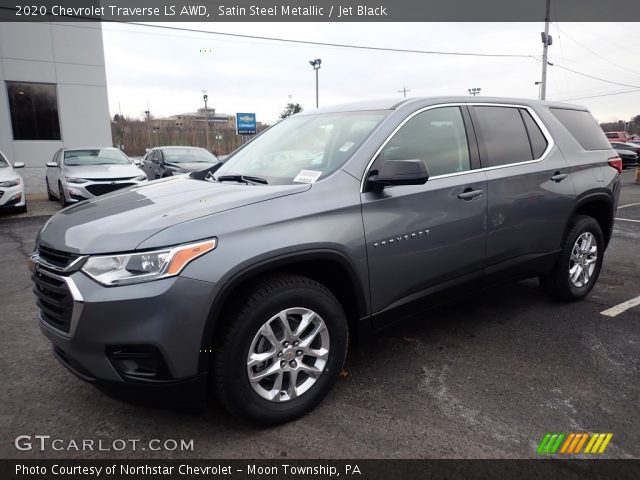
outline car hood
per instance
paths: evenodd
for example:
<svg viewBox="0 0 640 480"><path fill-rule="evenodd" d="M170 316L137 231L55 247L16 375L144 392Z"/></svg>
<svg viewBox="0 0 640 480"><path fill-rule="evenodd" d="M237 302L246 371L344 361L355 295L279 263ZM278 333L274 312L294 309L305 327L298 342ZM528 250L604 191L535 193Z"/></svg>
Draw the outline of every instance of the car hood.
<svg viewBox="0 0 640 480"><path fill-rule="evenodd" d="M185 172L193 172L203 170L211 167L216 164L212 163L198 162L189 163L185 162L176 163L166 162L167 167L173 170Z"/></svg>
<svg viewBox="0 0 640 480"><path fill-rule="evenodd" d="M107 179L131 177L135 177L144 174L138 167L133 164L110 164L108 165L86 165L74 166L64 165L63 171L65 176L91 179Z"/></svg>
<svg viewBox="0 0 640 480"><path fill-rule="evenodd" d="M3 167L1 168L0 169L0 181L12 180L16 178L23 178L16 171L11 168L7 167Z"/></svg>
<svg viewBox="0 0 640 480"><path fill-rule="evenodd" d="M160 180L118 191L88 200L60 211L50 219L40 232L39 243L52 249L84 254L111 253L135 250L144 240L166 228L187 221L283 196L304 192L310 188L310 184L280 185L250 185L230 183L216 183L179 176Z"/></svg>

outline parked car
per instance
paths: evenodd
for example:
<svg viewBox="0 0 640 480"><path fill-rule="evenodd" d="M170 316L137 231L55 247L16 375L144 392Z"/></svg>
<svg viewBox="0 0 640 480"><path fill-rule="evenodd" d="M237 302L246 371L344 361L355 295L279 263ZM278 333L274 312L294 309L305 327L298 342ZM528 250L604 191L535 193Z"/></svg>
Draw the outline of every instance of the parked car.
<svg viewBox="0 0 640 480"><path fill-rule="evenodd" d="M213 165L219 163L219 159L214 155L205 149L197 147L167 146L165 147L157 147L149 151L145 156L142 163L142 169L150 180L162 178L175 175L188 173L209 168Z"/></svg>
<svg viewBox="0 0 640 480"><path fill-rule="evenodd" d="M640 145L635 144L631 142L623 142L625 143L617 142L611 142L611 146L612 145L614 149L618 149L629 150L635 153L640 154Z"/></svg>
<svg viewBox="0 0 640 480"><path fill-rule="evenodd" d="M538 101L464 96L366 102L307 111L281 121L235 152L226 162L195 173L162 179L120 194L93 199L54 215L39 233L31 260L42 331L53 345L55 355L70 371L102 388L139 392L144 390L183 402L203 402L210 386L230 413L263 424L276 424L299 417L314 408L332 388L341 371L350 338L360 338L436 304L503 281L538 276L543 289L560 301L582 300L596 284L611 234L620 191L621 162L591 114L583 107Z"/></svg>
<svg viewBox="0 0 640 480"><path fill-rule="evenodd" d="M27 209L27 204L25 191L24 180L14 169L23 168L25 163L17 162L12 165L4 154L0 152L0 211L25 212Z"/></svg>
<svg viewBox="0 0 640 480"><path fill-rule="evenodd" d="M618 154L622 160L623 164L623 168L636 166L638 162L638 158L640 155L640 146L630 142L621 143L619 142L611 142L611 144Z"/></svg>
<svg viewBox="0 0 640 480"><path fill-rule="evenodd" d="M606 132L606 137L612 142L620 142L624 143L628 141L630 139L629 135L625 132Z"/></svg>
<svg viewBox="0 0 640 480"><path fill-rule="evenodd" d="M54 156L52 161L47 163L47 169L45 181L49 200L59 200L64 208L69 204L84 200L120 189L141 184L147 181L146 175L118 148L89 147L77 149L66 148L58 150Z"/></svg>
<svg viewBox="0 0 640 480"><path fill-rule="evenodd" d="M615 150L620 158L621 158L622 162L623 169L629 167L635 167L638 163L638 154L633 151L629 150L616 148Z"/></svg>

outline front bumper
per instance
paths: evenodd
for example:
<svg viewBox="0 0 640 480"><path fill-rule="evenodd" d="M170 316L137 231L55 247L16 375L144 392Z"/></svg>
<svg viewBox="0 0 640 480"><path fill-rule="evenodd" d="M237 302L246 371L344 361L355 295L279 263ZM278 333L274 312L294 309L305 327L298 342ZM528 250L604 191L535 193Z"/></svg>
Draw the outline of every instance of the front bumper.
<svg viewBox="0 0 640 480"><path fill-rule="evenodd" d="M129 179L119 180L106 179L102 180L91 180L81 184L62 181L64 195L67 202L70 203L76 202L113 192L125 188L140 185L148 182L145 180L139 180Z"/></svg>
<svg viewBox="0 0 640 480"><path fill-rule="evenodd" d="M178 276L145 283L114 287L103 287L78 270L70 274L52 271L33 263L34 276L39 273L56 277L66 284L72 297L70 326L64 331L49 321L41 302L40 327L45 336L53 343L55 356L78 377L111 391L125 391L130 393L152 391L174 392L202 398L189 398L187 403L201 403L206 389L206 374L198 369L202 356L210 354L200 351L203 333L217 288L216 284ZM157 375L146 375L151 357L161 374ZM36 291L37 298L42 301L42 294ZM139 355L152 352L152 357ZM34 290L39 289L36 282ZM136 362L143 366L137 368Z"/></svg>
<svg viewBox="0 0 640 480"><path fill-rule="evenodd" d="M24 190L24 185L22 181L19 185L12 187L4 188L6 187L0 187L0 208L10 208L21 207L26 205L26 198Z"/></svg>

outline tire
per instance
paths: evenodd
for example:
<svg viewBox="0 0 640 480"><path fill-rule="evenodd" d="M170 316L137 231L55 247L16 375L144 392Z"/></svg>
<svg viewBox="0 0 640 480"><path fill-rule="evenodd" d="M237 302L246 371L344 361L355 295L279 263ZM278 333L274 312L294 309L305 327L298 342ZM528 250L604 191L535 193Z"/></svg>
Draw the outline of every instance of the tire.
<svg viewBox="0 0 640 480"><path fill-rule="evenodd" d="M605 246L604 237L599 223L592 217L578 214L573 220L564 241L561 253L552 271L547 274L540 276L540 282L543 289L554 299L567 302L580 300L589 294L597 281L602 266ZM588 252L584 252L580 247L584 247L591 237L591 245ZM578 260L572 260L572 253L576 249L577 256L582 258ZM594 242L597 250L593 254L593 246ZM572 280L572 271L575 276ZM582 276L579 272L585 272ZM577 281L574 279L577 274Z"/></svg>
<svg viewBox="0 0 640 480"><path fill-rule="evenodd" d="M45 179L46 185L47 194L49 202L50 201L54 201L58 199L52 194L52 193L47 179Z"/></svg>
<svg viewBox="0 0 640 480"><path fill-rule="evenodd" d="M13 213L26 213L27 211L27 205L25 202L25 205L19 207L15 207L13 210Z"/></svg>
<svg viewBox="0 0 640 480"><path fill-rule="evenodd" d="M64 208L68 206L68 202L67 202L61 182L58 183L59 194L60 198L59 198L61 205L62 208Z"/></svg>
<svg viewBox="0 0 640 480"><path fill-rule="evenodd" d="M223 319L227 326L213 358L213 377L218 397L228 411L239 418L263 425L275 425L293 420L309 412L325 397L337 380L345 359L348 343L348 328L346 318L341 305L331 291L318 282L299 275L279 274L267 277L257 282L245 297L241 298ZM308 327L297 332L300 343L285 344L285 330L279 331L285 317L294 335L301 326L297 322L304 318L311 319ZM261 346L268 351L264 356L273 351L270 358L256 366L249 366L249 351L256 352ZM275 368L276 373L265 376L262 381L251 383L248 374L258 375ZM325 345L329 349L323 358L304 355L302 348L307 352L322 352ZM309 339L303 334L320 329L307 349L305 344ZM271 327L272 341L262 335L267 322ZM291 383L294 373L297 379L295 389ZM293 363L295 372L288 370ZM313 371L313 376L307 375L306 371ZM275 385L279 378L282 385Z"/></svg>

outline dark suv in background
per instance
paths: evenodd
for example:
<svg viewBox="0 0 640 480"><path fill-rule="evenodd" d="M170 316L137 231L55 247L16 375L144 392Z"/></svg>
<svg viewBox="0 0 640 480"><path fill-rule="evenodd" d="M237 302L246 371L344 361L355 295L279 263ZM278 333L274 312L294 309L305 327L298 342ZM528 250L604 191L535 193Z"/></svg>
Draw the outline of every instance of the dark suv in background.
<svg viewBox="0 0 640 480"><path fill-rule="evenodd" d="M621 161L589 112L584 107L527 100L492 98L445 97L379 101L308 111L280 122L228 157L225 162L189 175L167 178L79 203L54 215L41 230L31 262L42 330L52 343L56 357L79 377L104 387L173 392L183 401L201 401L210 387L233 414L264 424L284 423L309 411L329 392L341 371L349 339L376 330L456 295L499 282L539 276L542 287L558 300L573 301L586 297L596 282L611 235L618 198Z"/></svg>

